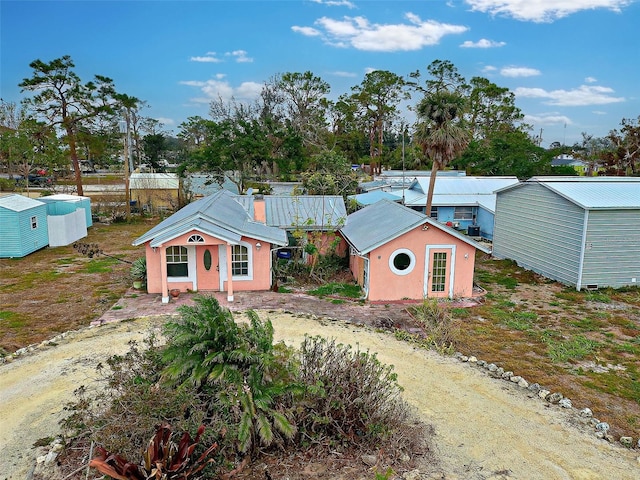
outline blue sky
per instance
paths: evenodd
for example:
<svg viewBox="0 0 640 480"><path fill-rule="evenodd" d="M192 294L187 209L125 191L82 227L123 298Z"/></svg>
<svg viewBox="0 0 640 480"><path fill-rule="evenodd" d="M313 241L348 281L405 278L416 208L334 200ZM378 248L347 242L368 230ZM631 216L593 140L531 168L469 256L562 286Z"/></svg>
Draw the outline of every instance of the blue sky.
<svg viewBox="0 0 640 480"><path fill-rule="evenodd" d="M180 1L0 1L0 96L6 101L20 101L24 96L17 85L32 74L29 63L37 58L46 61L70 54L83 81L89 81L95 73L111 77L119 91L149 102L142 114L161 120L166 131L178 132L178 125L190 116L208 117L208 103L216 98L254 99L263 83L278 73L311 71L331 85L331 98L335 98L361 83L367 73L378 68L404 76L416 70L426 73L426 66L436 59L452 61L464 77L482 76L516 93L516 102L538 135L542 129L543 147L555 141L571 144L581 139L581 131L603 137L623 119L640 116L640 0L504 0L348 1L344 0Z"/></svg>

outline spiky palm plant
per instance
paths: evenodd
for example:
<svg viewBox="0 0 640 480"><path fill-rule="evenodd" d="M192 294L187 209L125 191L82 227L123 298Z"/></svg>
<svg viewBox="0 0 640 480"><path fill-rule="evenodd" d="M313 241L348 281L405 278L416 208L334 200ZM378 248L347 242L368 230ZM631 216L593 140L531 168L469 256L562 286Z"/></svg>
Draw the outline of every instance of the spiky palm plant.
<svg viewBox="0 0 640 480"><path fill-rule="evenodd" d="M270 321L262 322L254 311L248 311L249 324L236 324L232 314L228 309L221 307L213 296L196 296L194 306L180 306L181 319L165 325L165 334L169 340L163 356L168 365L164 372L165 380L179 384L191 382L202 391L208 386L214 386L219 400L235 414L238 422L237 442L240 451L246 452L260 444L268 446L276 439L276 432L289 440L296 434L296 426L288 419L285 409L277 405L280 399L301 390L293 381L293 369L290 350L282 344L273 345L273 327Z"/></svg>

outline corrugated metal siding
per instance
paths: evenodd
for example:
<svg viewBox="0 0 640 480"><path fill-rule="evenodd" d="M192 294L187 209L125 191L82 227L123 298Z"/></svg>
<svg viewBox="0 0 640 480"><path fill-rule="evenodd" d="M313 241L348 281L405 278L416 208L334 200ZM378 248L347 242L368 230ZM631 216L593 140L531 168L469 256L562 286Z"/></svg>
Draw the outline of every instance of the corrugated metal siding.
<svg viewBox="0 0 640 480"><path fill-rule="evenodd" d="M640 209L636 210L590 211L588 224L582 282L582 288L588 285L607 286L617 288L630 285L639 285L640 278ZM632 278L636 278L636 282L632 282Z"/></svg>
<svg viewBox="0 0 640 480"><path fill-rule="evenodd" d="M577 285L584 218L584 210L536 183L497 193L497 200L494 233L493 252L496 257L512 259L523 267L534 271L552 279L571 285Z"/></svg>

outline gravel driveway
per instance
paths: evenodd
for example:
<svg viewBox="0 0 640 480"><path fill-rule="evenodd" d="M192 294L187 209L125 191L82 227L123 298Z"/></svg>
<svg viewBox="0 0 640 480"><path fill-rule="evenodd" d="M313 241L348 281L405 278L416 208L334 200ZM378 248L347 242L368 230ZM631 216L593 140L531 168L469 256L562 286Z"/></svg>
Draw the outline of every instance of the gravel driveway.
<svg viewBox="0 0 640 480"><path fill-rule="evenodd" d="M297 304L303 315L289 313L289 306L270 304L265 296L260 306L254 305L261 318L271 318L277 339L298 346L306 334L321 335L343 343L358 344L362 349L377 353L382 362L394 365L406 399L416 410L422 419L434 427L436 455L440 460L439 472L425 472L447 475L439 478L475 479L640 479L640 465L637 451L627 450L594 437L593 432L578 425L576 412L553 406L511 383L489 378L481 369L435 353L418 349L387 334L368 327L369 321L358 324L344 322L334 314L338 311L347 317L353 313L344 308L335 309L330 321L321 316L322 312L305 312L304 302L298 299ZM131 339L141 340L149 331L160 327L164 317L157 316L122 322L105 316L101 326L73 332L53 346L43 347L0 366L0 479L23 480L32 466L36 453L32 446L35 440L58 434L58 421L64 416L63 405L72 399L72 391L80 385L95 386L95 365L111 355L125 352ZM394 319L395 309L402 316L402 307L364 306L358 318L371 314L371 320L389 318L396 322L411 322L408 316ZM120 300L129 304L110 311L131 319L143 310L143 299L139 296ZM161 305L154 300L155 312L146 307L146 313L170 314L177 304ZM247 307L238 296L238 311ZM190 302L187 295L179 301Z"/></svg>

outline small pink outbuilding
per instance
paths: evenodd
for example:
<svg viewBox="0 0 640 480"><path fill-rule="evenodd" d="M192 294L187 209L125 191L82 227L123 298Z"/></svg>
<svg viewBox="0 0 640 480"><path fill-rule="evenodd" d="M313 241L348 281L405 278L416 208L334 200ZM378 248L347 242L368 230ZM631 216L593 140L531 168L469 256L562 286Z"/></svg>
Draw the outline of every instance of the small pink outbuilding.
<svg viewBox="0 0 640 480"><path fill-rule="evenodd" d="M340 232L350 247L350 269L358 284L362 286L367 299L373 302L411 300L419 300L430 297L460 298L472 296L476 249L490 254L488 248L457 231L433 220L421 213L394 202L383 200L350 215Z"/></svg>

